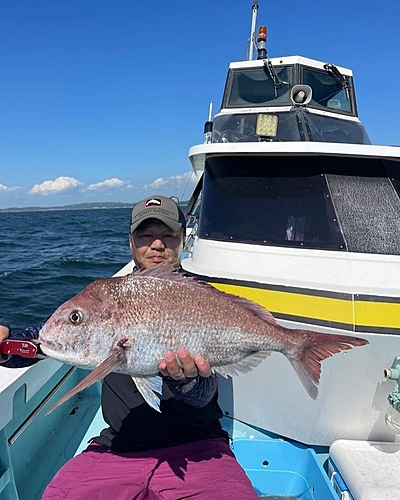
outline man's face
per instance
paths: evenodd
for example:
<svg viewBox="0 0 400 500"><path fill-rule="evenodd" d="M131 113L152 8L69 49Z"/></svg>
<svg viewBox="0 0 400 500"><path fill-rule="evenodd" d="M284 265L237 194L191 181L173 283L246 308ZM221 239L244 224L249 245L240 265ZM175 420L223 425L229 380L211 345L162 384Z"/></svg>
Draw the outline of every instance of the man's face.
<svg viewBox="0 0 400 500"><path fill-rule="evenodd" d="M148 219L141 224L129 237L131 251L135 263L138 268L148 268L158 264L167 265L180 263L181 255L183 247L184 233L183 227L178 231L171 230L167 225L156 219Z"/></svg>

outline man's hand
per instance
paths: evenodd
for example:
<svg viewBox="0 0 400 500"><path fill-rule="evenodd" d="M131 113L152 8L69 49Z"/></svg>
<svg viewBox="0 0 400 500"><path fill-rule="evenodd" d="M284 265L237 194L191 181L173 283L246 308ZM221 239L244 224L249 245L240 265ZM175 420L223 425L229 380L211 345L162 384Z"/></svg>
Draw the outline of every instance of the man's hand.
<svg viewBox="0 0 400 500"><path fill-rule="evenodd" d="M176 352L181 364L181 368L174 353L170 351L166 353L163 360L159 364L159 369L163 376L168 376L175 380L181 380L187 378L194 378L198 376L205 377L209 377L211 374L211 368L209 363L201 356L195 356L193 359L186 348L181 348Z"/></svg>
<svg viewBox="0 0 400 500"><path fill-rule="evenodd" d="M9 337L10 332L9 327L1 325L0 326L0 343L4 340Z"/></svg>
<svg viewBox="0 0 400 500"><path fill-rule="evenodd" d="M10 332L9 327L1 325L0 326L0 343L2 342L9 337ZM9 356L0 354L0 364L5 361L6 361L11 357Z"/></svg>

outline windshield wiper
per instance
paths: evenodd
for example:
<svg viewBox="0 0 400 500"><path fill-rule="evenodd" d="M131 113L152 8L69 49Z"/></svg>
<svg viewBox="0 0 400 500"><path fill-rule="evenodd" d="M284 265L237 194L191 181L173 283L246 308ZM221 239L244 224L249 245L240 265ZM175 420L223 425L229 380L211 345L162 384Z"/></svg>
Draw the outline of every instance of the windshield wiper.
<svg viewBox="0 0 400 500"><path fill-rule="evenodd" d="M268 59L264 59L264 68L267 69L268 73L274 84L274 93L276 99L278 96L278 89L282 87L282 84L270 60L267 58Z"/></svg>
<svg viewBox="0 0 400 500"><path fill-rule="evenodd" d="M339 81L341 82L342 86L345 91L347 100L350 100L350 86L346 79L340 72L336 66L330 63L326 63L323 68L331 75Z"/></svg>

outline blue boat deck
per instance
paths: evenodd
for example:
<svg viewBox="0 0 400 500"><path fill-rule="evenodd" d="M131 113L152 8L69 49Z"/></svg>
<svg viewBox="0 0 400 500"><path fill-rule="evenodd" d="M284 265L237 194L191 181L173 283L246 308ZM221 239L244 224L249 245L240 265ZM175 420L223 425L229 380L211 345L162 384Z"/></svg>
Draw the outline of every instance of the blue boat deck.
<svg viewBox="0 0 400 500"><path fill-rule="evenodd" d="M45 487L53 476L65 462L86 448L89 440L100 433L105 426L100 407L100 382L65 403L45 417L45 414L53 403L74 386L88 373L65 365L55 365L57 369L53 374L31 397L27 398L29 370L39 371L41 367L35 366L21 374L25 382L17 386L12 398L12 417L0 431L0 500L39 500ZM233 449L239 461L246 471L260 497L269 499L334 500L338 498L332 487L316 453L311 449L299 444L285 441L265 431L256 429L245 424L228 418L223 418L223 424L233 438Z"/></svg>
<svg viewBox="0 0 400 500"><path fill-rule="evenodd" d="M14 392L11 402L12 417L0 431L0 500L38 500L50 479L64 463L87 446L87 441L101 430L104 426L100 408L100 384L97 384L64 404L46 417L46 412L59 397L77 384L87 372L56 363L59 367L52 375L32 396L28 398L29 372L39 370L38 364L21 374L22 383ZM53 389L60 385L58 392Z"/></svg>

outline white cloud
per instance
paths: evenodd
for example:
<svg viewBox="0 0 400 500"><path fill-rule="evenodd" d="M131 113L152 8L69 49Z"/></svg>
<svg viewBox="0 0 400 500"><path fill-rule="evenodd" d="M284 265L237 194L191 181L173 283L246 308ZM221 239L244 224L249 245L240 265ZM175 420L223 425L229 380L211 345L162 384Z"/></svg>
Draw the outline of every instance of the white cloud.
<svg viewBox="0 0 400 500"><path fill-rule="evenodd" d="M8 193L16 191L22 189L19 187L8 187L2 184L0 184L0 193Z"/></svg>
<svg viewBox="0 0 400 500"><path fill-rule="evenodd" d="M53 181L45 181L41 184L35 184L28 193L31 194L37 194L45 196L52 195L75 190L84 185L75 178L61 176L57 178Z"/></svg>
<svg viewBox="0 0 400 500"><path fill-rule="evenodd" d="M189 171L181 175L173 176L169 177L165 179L160 177L156 179L151 183L144 186L144 188L158 189L159 188L167 188L165 187L171 188L173 187L178 189L185 186L190 183L197 183L198 178L193 172Z"/></svg>
<svg viewBox="0 0 400 500"><path fill-rule="evenodd" d="M103 201L104 197L115 202L134 202L146 196L157 194L168 196L175 196L181 199L187 199L198 179L193 172L185 172L185 173L164 178L160 177L150 182L140 185L134 184L130 181L117 178L109 178L96 183L86 184L72 177L60 176L53 180L48 180L30 187L9 187L0 183L0 207L8 208L12 206L19 206L21 203L27 205L32 202L27 203L26 193L42 198L39 206L48 206L68 204L90 201Z"/></svg>
<svg viewBox="0 0 400 500"><path fill-rule="evenodd" d="M160 177L160 178L155 179L153 182L144 186L146 188L150 187L151 188L157 188L163 186L164 186L168 183L168 179L164 179Z"/></svg>
<svg viewBox="0 0 400 500"><path fill-rule="evenodd" d="M87 186L86 190L90 191L99 190L104 190L117 188L128 187L133 187L128 183L123 181L117 178L113 178L111 179L107 179L101 182L93 184L91 184Z"/></svg>

